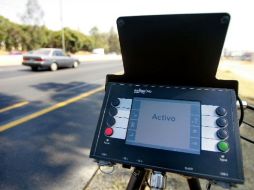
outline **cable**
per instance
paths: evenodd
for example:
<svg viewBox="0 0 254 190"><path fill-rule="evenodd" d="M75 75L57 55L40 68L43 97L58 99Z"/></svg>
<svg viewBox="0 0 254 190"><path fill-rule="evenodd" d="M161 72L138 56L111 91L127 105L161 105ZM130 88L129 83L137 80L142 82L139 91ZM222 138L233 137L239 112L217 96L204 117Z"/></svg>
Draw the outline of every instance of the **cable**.
<svg viewBox="0 0 254 190"><path fill-rule="evenodd" d="M249 109L253 111L254 111L254 106L250 105L247 105L247 109Z"/></svg>
<svg viewBox="0 0 254 190"><path fill-rule="evenodd" d="M92 176L88 181L83 189L84 190L86 190L90 185L93 180L96 176L97 172L98 174L99 168L98 166L95 172L94 172Z"/></svg>
<svg viewBox="0 0 254 190"><path fill-rule="evenodd" d="M239 124L239 128L240 127L242 123L243 123L249 126L254 128L254 126L247 122L243 121L244 115L244 111L242 102L240 98L239 97L238 95L237 98L239 102L241 114L240 112ZM241 135L240 137L244 140L252 144L254 144L254 141L245 137ZM254 112L254 106L248 105L247 104L247 109L253 110Z"/></svg>
<svg viewBox="0 0 254 190"><path fill-rule="evenodd" d="M240 109L240 113L239 124L239 128L243 122L245 123L246 124L252 127L254 127L254 126L244 121L243 120L244 118L244 110L242 102L239 96L237 96L237 100L239 101ZM241 135L240 137L246 141L252 144L254 144L254 141L245 137ZM247 106L248 109L254 110L254 107L252 106Z"/></svg>
<svg viewBox="0 0 254 190"><path fill-rule="evenodd" d="M242 101L238 95L237 98L238 102L239 100L240 110L240 114L239 123L239 127L240 127L243 121L244 117L244 110Z"/></svg>
<svg viewBox="0 0 254 190"><path fill-rule="evenodd" d="M211 185L212 185L210 181L206 186L206 189L209 190L211 189Z"/></svg>
<svg viewBox="0 0 254 190"><path fill-rule="evenodd" d="M253 128L254 128L254 125L251 124L245 121L243 121L243 123Z"/></svg>
<svg viewBox="0 0 254 190"><path fill-rule="evenodd" d="M245 137L241 135L241 138L248 142L252 144L254 144L254 141Z"/></svg>

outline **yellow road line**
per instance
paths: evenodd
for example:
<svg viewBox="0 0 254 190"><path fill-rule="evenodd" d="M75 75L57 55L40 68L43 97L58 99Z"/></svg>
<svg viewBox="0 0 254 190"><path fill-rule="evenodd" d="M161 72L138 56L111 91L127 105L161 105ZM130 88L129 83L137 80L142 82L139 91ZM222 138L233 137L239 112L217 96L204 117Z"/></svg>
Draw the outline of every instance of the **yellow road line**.
<svg viewBox="0 0 254 190"><path fill-rule="evenodd" d="M24 106L30 103L27 101L22 101L24 102L20 102L15 104L11 106L5 107L7 108L0 109L0 113L2 113L16 108Z"/></svg>
<svg viewBox="0 0 254 190"><path fill-rule="evenodd" d="M0 132L2 132L14 127L21 124L38 117L54 110L58 109L67 105L75 102L84 98L86 98L92 95L104 90L105 86L104 85L99 87L74 97L62 102L60 102L47 108L46 108L34 113L19 119L8 123L4 125L0 126ZM123 72L123 71L115 73L117 75L124 73Z"/></svg>
<svg viewBox="0 0 254 190"><path fill-rule="evenodd" d="M14 127L30 120L38 117L54 110L58 109L67 105L75 102L81 99L85 98L103 90L104 90L104 86L102 86L88 92L81 94L73 98L68 99L68 100L61 102L58 103L54 105L29 115L14 121L8 123L4 125L0 126L0 132L2 132L6 130Z"/></svg>

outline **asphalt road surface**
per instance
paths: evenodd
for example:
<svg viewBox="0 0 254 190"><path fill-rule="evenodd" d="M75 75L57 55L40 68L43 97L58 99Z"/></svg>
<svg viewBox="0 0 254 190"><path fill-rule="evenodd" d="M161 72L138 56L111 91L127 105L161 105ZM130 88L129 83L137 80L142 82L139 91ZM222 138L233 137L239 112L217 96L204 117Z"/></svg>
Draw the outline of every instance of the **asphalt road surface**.
<svg viewBox="0 0 254 190"><path fill-rule="evenodd" d="M0 190L35 189L82 189L96 169L96 164L88 157L104 93L101 87L104 83L106 74L111 73L117 73L123 70L121 61L95 61L97 62L82 63L78 69L62 69L55 72L45 71L40 71L32 72L29 67L17 66L0 68L0 178Z"/></svg>

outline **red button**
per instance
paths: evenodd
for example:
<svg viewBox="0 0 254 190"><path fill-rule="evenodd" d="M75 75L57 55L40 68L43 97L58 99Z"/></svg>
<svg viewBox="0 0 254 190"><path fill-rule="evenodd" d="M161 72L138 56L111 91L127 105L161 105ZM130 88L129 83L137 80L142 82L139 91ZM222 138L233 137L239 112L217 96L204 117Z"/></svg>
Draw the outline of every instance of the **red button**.
<svg viewBox="0 0 254 190"><path fill-rule="evenodd" d="M106 128L105 131L105 135L107 136L111 136L113 133L113 129L111 128Z"/></svg>

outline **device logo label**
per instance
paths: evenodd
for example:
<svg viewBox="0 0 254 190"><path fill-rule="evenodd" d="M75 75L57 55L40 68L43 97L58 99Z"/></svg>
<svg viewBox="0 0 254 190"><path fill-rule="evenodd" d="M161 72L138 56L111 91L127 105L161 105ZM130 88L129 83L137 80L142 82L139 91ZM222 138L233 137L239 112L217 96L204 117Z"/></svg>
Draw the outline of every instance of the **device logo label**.
<svg viewBox="0 0 254 190"><path fill-rule="evenodd" d="M147 93L151 94L152 92L152 91L147 89L143 89L139 88L140 89L134 89L134 94L147 94Z"/></svg>

